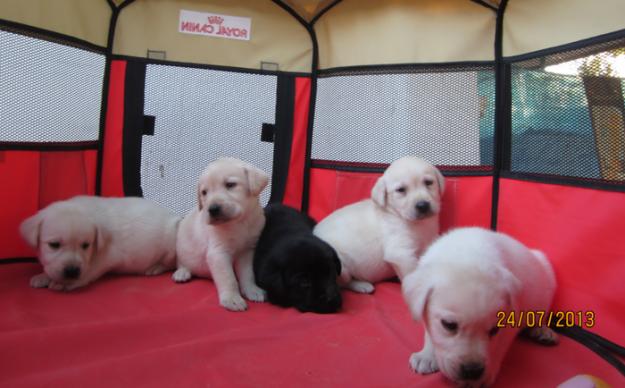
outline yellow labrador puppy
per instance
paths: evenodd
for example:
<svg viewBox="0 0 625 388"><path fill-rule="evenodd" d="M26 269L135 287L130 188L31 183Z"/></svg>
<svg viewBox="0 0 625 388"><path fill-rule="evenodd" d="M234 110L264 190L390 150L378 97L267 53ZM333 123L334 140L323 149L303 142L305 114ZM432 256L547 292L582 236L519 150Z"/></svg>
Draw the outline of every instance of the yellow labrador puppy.
<svg viewBox="0 0 625 388"><path fill-rule="evenodd" d="M370 199L346 206L334 212L320 222L314 229L314 234L329 243L337 252L342 264L341 284L354 291L362 293L370 293L374 291L374 283L397 276L401 280L416 267L418 258L439 233L439 215L444 187L444 179L440 171L427 161L414 157L404 157L392 163L377 181L372 190Z"/></svg>
<svg viewBox="0 0 625 388"><path fill-rule="evenodd" d="M268 183L268 175L256 167L235 158L221 158L209 164L199 178L197 189L197 207L189 212L181 222L178 235L177 251L178 259L178 268L173 275L173 280L177 282L186 282L193 276L212 278L216 285L221 305L230 311L242 311L247 309L246 303L242 297L241 292L248 300L263 302L267 294L255 284L252 262L255 246L265 223L264 213L259 201L259 195Z"/></svg>
<svg viewBox="0 0 625 388"><path fill-rule="evenodd" d="M32 287L39 288L47 287L56 290L70 290L87 285L108 272L155 275L175 268L175 253L177 226L180 218L158 204L142 198L107 198L84 196L79 196L68 200L55 202L24 221L19 228L24 240L38 250L38 257L45 271L33 277L30 283Z"/></svg>
<svg viewBox="0 0 625 388"><path fill-rule="evenodd" d="M547 258L539 251L531 250L507 235L480 228L458 228L444 235L431 245L420 260L418 268L404 279L402 286L404 297L415 320L423 321L425 326L424 349L411 355L409 362L412 369L417 373L426 374L439 370L451 380L468 387L480 387L491 385L495 380L505 354L521 328L532 325L524 332L530 337L544 344L555 344L557 340L556 334L546 326L556 286L553 270ZM520 316L521 311L532 314L524 319Z"/></svg>

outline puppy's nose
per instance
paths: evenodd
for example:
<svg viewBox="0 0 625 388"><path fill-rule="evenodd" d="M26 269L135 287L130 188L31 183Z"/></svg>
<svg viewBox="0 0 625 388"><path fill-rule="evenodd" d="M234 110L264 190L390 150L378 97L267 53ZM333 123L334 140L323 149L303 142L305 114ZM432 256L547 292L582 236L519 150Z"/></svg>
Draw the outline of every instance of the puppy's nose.
<svg viewBox="0 0 625 388"><path fill-rule="evenodd" d="M460 369L461 375L462 380L477 380L481 378L484 372L484 364L477 362L469 362L471 363L462 364Z"/></svg>
<svg viewBox="0 0 625 388"><path fill-rule="evenodd" d="M220 215L222 209L221 205L217 204L211 204L208 209L209 214L213 217Z"/></svg>
<svg viewBox="0 0 625 388"><path fill-rule="evenodd" d="M422 214L429 212L431 207L429 202L427 201L421 200L423 201L418 201L415 206L418 212Z"/></svg>
<svg viewBox="0 0 625 388"><path fill-rule="evenodd" d="M69 279L75 279L79 278L81 271L80 267L71 265L64 268L63 273L64 278Z"/></svg>
<svg viewBox="0 0 625 388"><path fill-rule="evenodd" d="M335 311L341 308L342 304L342 298L339 290L332 289L328 291L320 296L320 301L327 306L332 310Z"/></svg>

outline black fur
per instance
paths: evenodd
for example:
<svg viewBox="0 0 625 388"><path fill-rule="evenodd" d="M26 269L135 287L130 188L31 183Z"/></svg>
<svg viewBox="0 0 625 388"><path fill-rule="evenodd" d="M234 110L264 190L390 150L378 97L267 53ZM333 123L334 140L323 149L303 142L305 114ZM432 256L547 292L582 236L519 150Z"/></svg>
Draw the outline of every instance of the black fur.
<svg viewBox="0 0 625 388"><path fill-rule="evenodd" d="M270 204L265 208L266 222L255 251L254 262L254 272L257 285L267 291L269 302L285 307L295 306L301 312L331 313L341 309L342 300L336 277L341 273L341 265L335 250L328 244L311 233L316 221L292 208L278 204Z"/></svg>

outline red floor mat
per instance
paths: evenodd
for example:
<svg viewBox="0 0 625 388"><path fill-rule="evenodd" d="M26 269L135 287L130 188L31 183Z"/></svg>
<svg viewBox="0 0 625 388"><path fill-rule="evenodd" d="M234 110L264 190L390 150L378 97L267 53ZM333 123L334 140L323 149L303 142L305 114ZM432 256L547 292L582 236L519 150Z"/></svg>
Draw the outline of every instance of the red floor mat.
<svg viewBox="0 0 625 388"><path fill-rule="evenodd" d="M182 285L173 284L168 275L151 278L111 276L77 292L63 293L29 288L28 279L40 269L34 264L0 265L0 386L21 387L59 386L68 387L361 387L386 387L395 386L428 387L451 386L439 374L423 377L411 372L407 364L410 353L419 349L422 341L422 327L411 320L401 297L399 285L395 283L381 284L373 296L346 293L343 313L331 315L302 314L292 309L282 309L266 304L252 304L246 313L229 313L217 305L216 291L212 282L201 280ZM616 370L585 348L564 337L558 347L546 348L521 340L516 342L506 359L496 387L553 387L576 374L585 373L598 376L615 386L622 386L624 381ZM622 322L604 323L604 327L613 327L612 333L601 333L623 343ZM612 314L597 312L597 316L607 318Z"/></svg>

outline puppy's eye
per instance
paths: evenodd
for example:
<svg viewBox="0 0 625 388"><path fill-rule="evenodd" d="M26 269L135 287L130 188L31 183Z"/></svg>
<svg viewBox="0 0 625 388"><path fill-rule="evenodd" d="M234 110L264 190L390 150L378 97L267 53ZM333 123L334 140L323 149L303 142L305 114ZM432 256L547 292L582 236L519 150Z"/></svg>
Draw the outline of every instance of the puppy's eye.
<svg viewBox="0 0 625 388"><path fill-rule="evenodd" d="M443 319L441 321L442 326L448 331L451 333L455 333L456 332L458 328L458 324L456 322L448 321L447 321Z"/></svg>
<svg viewBox="0 0 625 388"><path fill-rule="evenodd" d="M229 189L235 188L237 185L237 183L235 182L226 182L225 185L226 188Z"/></svg>
<svg viewBox="0 0 625 388"><path fill-rule="evenodd" d="M60 242L56 241L51 241L53 242L49 242L48 245L51 249L55 250L60 248L61 244Z"/></svg>
<svg viewBox="0 0 625 388"><path fill-rule="evenodd" d="M406 187L402 186L400 188L399 186L396 190L397 193L402 193L400 194L406 193Z"/></svg>
<svg viewBox="0 0 625 388"><path fill-rule="evenodd" d="M201 195L204 196L207 194L207 190L206 189L202 189L204 190L201 190Z"/></svg>
<svg viewBox="0 0 625 388"><path fill-rule="evenodd" d="M89 248L90 244L88 242L84 242L81 244L81 248L84 250L87 250Z"/></svg>
<svg viewBox="0 0 625 388"><path fill-rule="evenodd" d="M434 182L434 181L430 179L428 179L424 180L425 187L426 186L431 186Z"/></svg>
<svg viewBox="0 0 625 388"><path fill-rule="evenodd" d="M499 329L497 326L495 326L491 328L488 333L489 337L493 337L494 336L498 333Z"/></svg>

